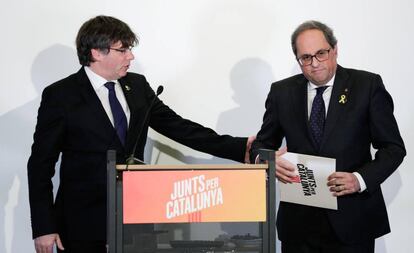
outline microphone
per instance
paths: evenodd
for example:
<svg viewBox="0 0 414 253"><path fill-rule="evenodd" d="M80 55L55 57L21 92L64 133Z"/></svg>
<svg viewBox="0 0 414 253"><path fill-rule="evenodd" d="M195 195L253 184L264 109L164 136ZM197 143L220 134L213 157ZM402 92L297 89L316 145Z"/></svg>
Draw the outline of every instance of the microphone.
<svg viewBox="0 0 414 253"><path fill-rule="evenodd" d="M126 170L128 169L128 165L139 164L145 164L143 161L135 157L135 153L140 137L141 136L146 124L149 119L150 111L151 111L157 97L162 93L164 88L163 87L161 84L160 86L158 86L156 93L156 95L151 102L150 105L147 110L142 124L140 128L140 130L137 136L136 141L133 148L132 152L126 161L127 167L126 165Z"/></svg>

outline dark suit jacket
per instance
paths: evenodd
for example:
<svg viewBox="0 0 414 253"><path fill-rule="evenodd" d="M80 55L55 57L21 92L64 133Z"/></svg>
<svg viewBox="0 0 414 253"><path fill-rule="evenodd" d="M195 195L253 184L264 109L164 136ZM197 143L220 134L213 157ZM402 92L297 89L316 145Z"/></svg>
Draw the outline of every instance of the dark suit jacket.
<svg viewBox="0 0 414 253"><path fill-rule="evenodd" d="M83 68L78 72L47 87L43 92L31 154L28 164L29 197L30 201L33 236L35 238L41 235L59 232L64 238L72 240L105 240L106 236L106 152L111 149L117 150L117 163L123 163L132 150L140 128L143 123L144 115L155 95L144 76L131 73L119 80L124 92L131 114L125 149L121 144L113 127ZM237 161L243 162L247 139L215 134L213 130L182 118L157 98L151 111L149 124L154 130L178 142L197 150ZM61 153L60 182L56 200L53 200L51 177L55 174L55 163ZM148 125L145 125L135 156L142 159L148 130Z"/></svg>
<svg viewBox="0 0 414 253"><path fill-rule="evenodd" d="M363 71L342 68L338 66L329 105L321 147L317 150L312 140L308 121L307 94L307 80L302 74L291 77L273 84L266 102L266 110L261 128L253 145L251 156L256 157L258 148L278 149L285 136L288 151L298 153L336 158L336 171L357 172L361 174L367 186L367 190L362 193L356 193L338 198L338 211L322 209L327 214L329 221L340 240L347 243L361 242L367 239L376 238L390 231L385 204L380 186L383 181L393 173L402 161L406 153L393 112L393 100L385 88L379 75ZM302 240L307 236L309 221L314 218L309 216L314 208L305 206L281 202L279 208L277 220L278 234L280 239L289 241ZM373 160L370 152L371 144L377 151ZM339 103L341 95L346 95L346 104Z"/></svg>

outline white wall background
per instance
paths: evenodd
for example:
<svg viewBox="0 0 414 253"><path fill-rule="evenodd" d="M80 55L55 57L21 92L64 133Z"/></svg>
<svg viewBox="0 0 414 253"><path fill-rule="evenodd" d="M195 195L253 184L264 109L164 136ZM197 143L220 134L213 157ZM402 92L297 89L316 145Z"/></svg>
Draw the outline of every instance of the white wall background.
<svg viewBox="0 0 414 253"><path fill-rule="evenodd" d="M145 74L154 88L160 84L166 87L161 99L183 116L213 128L222 133L237 135L253 135L260 127L265 98L271 82L287 77L299 71L290 48L290 35L296 26L307 19L318 19L333 27L339 41L339 63L344 66L363 69L381 74L388 90L394 98L396 117L409 154L400 168L383 185L393 232L377 240L376 251L381 253L410 252L414 220L411 215L414 210L413 191L411 182L414 176L411 148L414 143L412 107L414 90L412 82L412 67L414 56L413 2L408 0L356 0L340 1L318 0L313 1L301 0L134 0L88 0L59 1L55 0L21 0L5 2L0 10L1 51L0 77L0 252L17 253L34 251L31 235L27 187L26 169L41 91L47 85L79 69L74 43L77 31L81 24L91 17L100 14L113 15L127 22L142 40L135 53L136 59L131 70ZM151 131L147 153L147 162L158 163L216 163L227 162L192 150L177 144Z"/></svg>

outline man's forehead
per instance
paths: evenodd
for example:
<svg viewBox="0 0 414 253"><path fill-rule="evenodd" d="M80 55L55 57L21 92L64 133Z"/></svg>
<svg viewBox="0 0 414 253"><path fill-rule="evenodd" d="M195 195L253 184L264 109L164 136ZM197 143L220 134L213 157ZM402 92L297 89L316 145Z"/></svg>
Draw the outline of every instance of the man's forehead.
<svg viewBox="0 0 414 253"><path fill-rule="evenodd" d="M326 49L330 47L330 46L326 39L324 35L321 31L314 29L310 30L306 30L299 34L296 41L297 52L300 53L314 53L322 49Z"/></svg>

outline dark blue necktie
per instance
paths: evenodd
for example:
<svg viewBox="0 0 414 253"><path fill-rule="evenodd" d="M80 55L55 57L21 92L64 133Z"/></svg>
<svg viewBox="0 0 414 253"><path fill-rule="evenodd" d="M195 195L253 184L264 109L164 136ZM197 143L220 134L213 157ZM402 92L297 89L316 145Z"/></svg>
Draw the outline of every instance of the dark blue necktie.
<svg viewBox="0 0 414 253"><path fill-rule="evenodd" d="M108 92L109 101L114 121L114 127L120 140L123 146L125 144L127 128L127 119L122 107L118 99L117 99L114 87L115 83L113 82L107 82L104 86L108 89L109 93Z"/></svg>
<svg viewBox="0 0 414 253"><path fill-rule="evenodd" d="M325 118L325 104L322 96L324 91L329 86L324 86L316 88L317 92L312 104L311 114L309 120L312 136L313 139L318 149L319 149L323 134L324 130Z"/></svg>

